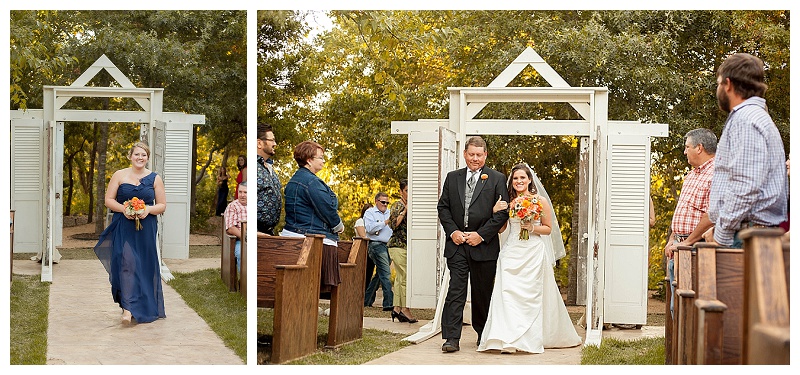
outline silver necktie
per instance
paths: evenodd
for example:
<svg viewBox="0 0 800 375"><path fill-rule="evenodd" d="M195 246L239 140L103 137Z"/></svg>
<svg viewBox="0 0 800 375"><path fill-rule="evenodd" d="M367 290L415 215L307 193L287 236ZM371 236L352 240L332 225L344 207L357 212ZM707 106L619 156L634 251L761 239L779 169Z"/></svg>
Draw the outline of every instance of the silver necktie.
<svg viewBox="0 0 800 375"><path fill-rule="evenodd" d="M469 171L471 174L470 178L468 179L465 194L465 205L464 224L465 230L468 225L469 208L472 198L474 190L476 184L476 180L477 172Z"/></svg>

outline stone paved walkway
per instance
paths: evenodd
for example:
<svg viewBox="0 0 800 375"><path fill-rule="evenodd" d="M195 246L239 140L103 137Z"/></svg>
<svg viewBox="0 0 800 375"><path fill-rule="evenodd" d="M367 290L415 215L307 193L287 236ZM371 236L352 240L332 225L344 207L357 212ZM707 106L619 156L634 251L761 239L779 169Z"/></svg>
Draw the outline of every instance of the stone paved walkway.
<svg viewBox="0 0 800 375"><path fill-rule="evenodd" d="M172 364L202 365L207 364L244 364L241 360L182 299L179 294L166 283L162 284L167 318L144 324L123 325L120 320L121 310L112 300L107 274L100 262L96 260L64 260L54 266L53 282L50 287L47 364L109 364L124 365L147 364L163 365ZM219 266L217 259L191 259L173 262L166 260L172 271L190 272L199 269ZM14 261L14 273L37 274L41 264L30 261Z"/></svg>

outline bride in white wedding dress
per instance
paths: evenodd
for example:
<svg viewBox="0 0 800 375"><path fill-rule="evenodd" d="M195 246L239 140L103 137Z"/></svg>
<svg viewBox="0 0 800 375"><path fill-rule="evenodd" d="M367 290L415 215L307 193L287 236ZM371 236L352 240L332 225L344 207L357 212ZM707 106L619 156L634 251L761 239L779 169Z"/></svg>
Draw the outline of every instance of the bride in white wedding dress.
<svg viewBox="0 0 800 375"><path fill-rule="evenodd" d="M518 164L512 170L509 180L509 194L511 202L519 195L537 196L543 204L543 216L541 222L524 222L514 217L510 218L505 233L507 237L500 251L488 318L477 351L497 350L512 353L519 351L541 354L547 348L573 347L582 343L570 319L555 280L553 269L554 261L564 256L563 242L549 199L539 181L526 164ZM527 240L519 239L519 233L524 227L531 234ZM507 208L507 202L499 201L495 209Z"/></svg>

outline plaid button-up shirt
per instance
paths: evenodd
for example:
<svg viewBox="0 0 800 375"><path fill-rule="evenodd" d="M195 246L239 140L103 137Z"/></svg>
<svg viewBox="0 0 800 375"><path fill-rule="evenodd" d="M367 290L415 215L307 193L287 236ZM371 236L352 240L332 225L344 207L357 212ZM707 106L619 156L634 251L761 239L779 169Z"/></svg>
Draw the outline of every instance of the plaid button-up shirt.
<svg viewBox="0 0 800 375"><path fill-rule="evenodd" d="M224 213L225 228L226 230L232 227L236 227L241 229L241 221L247 221L247 210L246 206L241 204L238 200L233 200L227 207Z"/></svg>
<svg viewBox="0 0 800 375"><path fill-rule="evenodd" d="M708 212L712 179L714 172L714 157L713 157L701 165L693 169L685 176L680 195L673 216L671 226L672 231L677 235L689 235L695 228L699 222L702 214Z"/></svg>

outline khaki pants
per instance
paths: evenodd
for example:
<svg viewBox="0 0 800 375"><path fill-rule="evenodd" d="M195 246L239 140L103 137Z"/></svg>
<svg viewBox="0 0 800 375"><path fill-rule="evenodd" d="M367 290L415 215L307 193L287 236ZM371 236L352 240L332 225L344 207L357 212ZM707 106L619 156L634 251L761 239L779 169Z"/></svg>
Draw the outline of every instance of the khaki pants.
<svg viewBox="0 0 800 375"><path fill-rule="evenodd" d="M390 247L388 250L391 259L394 265L395 272L395 276L392 288L394 296L393 298L394 306L407 307L406 298L406 289L407 267L407 249L395 247Z"/></svg>

